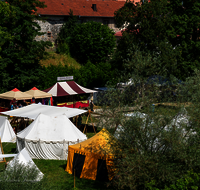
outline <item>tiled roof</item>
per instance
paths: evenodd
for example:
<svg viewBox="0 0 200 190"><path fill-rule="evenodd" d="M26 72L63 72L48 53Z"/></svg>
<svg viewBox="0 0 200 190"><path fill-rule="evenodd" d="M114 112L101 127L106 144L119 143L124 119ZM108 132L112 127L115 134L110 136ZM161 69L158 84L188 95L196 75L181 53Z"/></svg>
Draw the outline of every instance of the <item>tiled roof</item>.
<svg viewBox="0 0 200 190"><path fill-rule="evenodd" d="M73 10L73 14L76 15L84 16L101 17L112 17L114 16L114 12L123 6L125 2L123 1L112 1L100 0L102 1L96 0L41 0L44 1L47 6L46 8L42 9L38 8L38 10L37 12L42 15L59 15L63 16L65 15L69 15L70 9ZM96 4L96 7L97 11L94 11L92 7L93 4Z"/></svg>
<svg viewBox="0 0 200 190"><path fill-rule="evenodd" d="M123 30L124 31L126 30L124 29L122 30L121 30L115 33L114 36L121 37L122 37Z"/></svg>

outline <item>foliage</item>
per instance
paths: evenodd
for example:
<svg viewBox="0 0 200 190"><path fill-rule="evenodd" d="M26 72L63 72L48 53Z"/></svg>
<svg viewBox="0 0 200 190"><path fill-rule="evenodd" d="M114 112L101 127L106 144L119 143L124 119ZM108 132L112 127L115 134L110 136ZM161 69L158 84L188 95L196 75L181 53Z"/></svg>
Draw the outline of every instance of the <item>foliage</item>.
<svg viewBox="0 0 200 190"><path fill-rule="evenodd" d="M15 160L17 161L14 161L13 165L8 165L6 169L0 176L0 185L2 190L22 189L43 189L42 187L44 183L44 179L43 179L40 181L38 181L38 177L39 171L34 165L26 165L22 163L19 162L19 160Z"/></svg>
<svg viewBox="0 0 200 190"><path fill-rule="evenodd" d="M115 45L115 40L114 33L109 27L98 22L94 22L92 21L86 23L78 24L76 25L72 34L71 35L71 39L69 43L70 51L72 56L73 56L81 63L86 63L89 61L94 64L102 62L104 62L109 59L109 55L113 53Z"/></svg>
<svg viewBox="0 0 200 190"><path fill-rule="evenodd" d="M122 27L126 25L126 29L123 34L123 36L119 42L117 51L118 57L116 64L116 66L120 67L120 60L125 58L128 51L133 43L142 49L152 54L159 54L161 59L161 65L167 69L169 75L171 74L181 79L185 79L193 73L195 68L199 69L199 57L198 52L200 48L199 34L198 31L200 20L199 12L200 4L198 1L185 1L179 0L177 1L157 0L145 1L136 5L134 5L132 1L127 1L124 6L115 13L115 17L118 27Z"/></svg>
<svg viewBox="0 0 200 190"><path fill-rule="evenodd" d="M63 25L59 33L58 37L57 41L58 39L58 44L57 53L69 54L70 52L68 44L69 43L71 39L71 35L73 34L74 30L75 27L78 21L78 17L73 15L73 12L70 8L69 17L68 16L67 20Z"/></svg>
<svg viewBox="0 0 200 190"><path fill-rule="evenodd" d="M66 64L64 65L60 64L56 65L50 65L47 67L43 67L45 74L44 78L41 79L42 83L42 85L41 89L45 89L49 87L54 85L57 81L57 77L60 76L73 76L75 81L79 84L87 88L92 88L101 86L105 86L106 82L112 77L112 73L110 64L108 63L100 63L96 65L93 64L89 62L85 65L78 69L75 68Z"/></svg>
<svg viewBox="0 0 200 190"><path fill-rule="evenodd" d="M197 190L199 186L199 174L192 172L194 171L190 171L182 178L178 179L176 183L175 184L171 184L170 187L165 187L164 190L172 190L170 189L177 190L182 190L186 189L184 190L192 189ZM151 190L159 190L158 188L154 187L154 186L156 182L154 181L152 181L146 185L147 188Z"/></svg>
<svg viewBox="0 0 200 190"><path fill-rule="evenodd" d="M0 16L1 18L6 17L13 17L15 16L15 12L14 7L13 7L8 4L1 1L0 4ZM12 40L13 36L12 35L8 33L7 28L0 26L0 52L1 50L1 46L7 42L5 41L9 41ZM9 23L12 24L14 23Z"/></svg>
<svg viewBox="0 0 200 190"><path fill-rule="evenodd" d="M199 145L200 141L199 114L199 79L200 73L196 72L193 77L188 78L185 83L177 83L169 79L169 81L161 84L154 82L148 82L144 71L137 71L137 66L127 61L127 68L132 68L128 76L132 78L132 82L125 88L118 88L118 85L110 86L108 91L104 98L105 105L102 109L101 119L99 125L108 128L117 128L115 135L119 142L119 148L116 152L114 162L116 174L111 183L118 189L145 189L145 184L155 179L156 183L155 187L159 189L163 189L167 186L176 183L176 181L184 176L187 172L192 170L197 173L200 167L200 149ZM147 65L152 62L145 58L148 55L139 53L133 54L138 65ZM176 112L172 112L168 105L160 112L154 110L152 106L161 102L165 102L165 104L173 104L176 108ZM126 81L123 76L119 79ZM147 69L151 73L151 68ZM128 111L131 115L126 115Z"/></svg>
<svg viewBox="0 0 200 190"><path fill-rule="evenodd" d="M34 85L39 84L39 79L43 73L41 68L39 64L39 60L43 58L45 52L45 48L50 46L50 42L36 41L35 38L37 35L41 35L40 31L40 27L35 20L42 20L36 12L38 8L43 8L45 7L44 3L38 0L21 1L17 0L8 0L7 3L1 2L3 9L1 9L1 15L3 14L5 15L1 17L0 23L0 27L8 34L9 38L4 39L5 43L1 44L1 50L0 54L1 58L0 62L3 75L1 75L1 85L0 90L3 91L9 90L15 87L17 87L24 91L26 83L26 88L30 88ZM11 11L14 10L13 14L7 15L4 13L9 6ZM9 4L7 8L5 4Z"/></svg>

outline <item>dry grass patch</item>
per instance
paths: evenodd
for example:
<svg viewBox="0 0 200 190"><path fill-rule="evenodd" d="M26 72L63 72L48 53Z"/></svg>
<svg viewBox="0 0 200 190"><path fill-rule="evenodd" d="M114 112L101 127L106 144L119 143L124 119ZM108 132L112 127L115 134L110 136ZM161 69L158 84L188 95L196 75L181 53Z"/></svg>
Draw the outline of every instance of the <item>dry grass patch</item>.
<svg viewBox="0 0 200 190"><path fill-rule="evenodd" d="M58 65L60 64L64 66L65 65L71 66L75 68L76 69L80 69L81 65L77 62L76 61L76 60L68 55L58 54L54 52L49 52L47 56L42 60L40 62L41 65L44 66L49 67L47 66L54 65Z"/></svg>

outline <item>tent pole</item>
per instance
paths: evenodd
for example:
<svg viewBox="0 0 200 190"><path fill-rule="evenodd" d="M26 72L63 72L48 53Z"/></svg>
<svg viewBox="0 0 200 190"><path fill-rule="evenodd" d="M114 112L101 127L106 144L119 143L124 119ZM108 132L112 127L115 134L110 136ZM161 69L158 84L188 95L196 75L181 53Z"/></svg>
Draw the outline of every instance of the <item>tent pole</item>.
<svg viewBox="0 0 200 190"><path fill-rule="evenodd" d="M1 148L0 146L1 150L1 153L4 154L3 148L1 140L1 136L0 138L0 144ZM4 157L2 162L1 160L0 163L3 162L7 163L6 162L6 159Z"/></svg>
<svg viewBox="0 0 200 190"><path fill-rule="evenodd" d="M77 126L78 117L76 115L76 128Z"/></svg>
<svg viewBox="0 0 200 190"><path fill-rule="evenodd" d="M96 131L92 120L92 118L89 110L89 115L92 123L93 129L96 135Z"/></svg>
<svg viewBox="0 0 200 190"><path fill-rule="evenodd" d="M83 134L86 129L86 133L87 135L87 131L86 126L89 118L90 112L89 110L88 113L88 114L85 125L83 132Z"/></svg>
<svg viewBox="0 0 200 190"><path fill-rule="evenodd" d="M17 132L18 130L19 124L18 121L18 117L17 119Z"/></svg>
<svg viewBox="0 0 200 190"><path fill-rule="evenodd" d="M75 188L75 168L74 170L74 190Z"/></svg>

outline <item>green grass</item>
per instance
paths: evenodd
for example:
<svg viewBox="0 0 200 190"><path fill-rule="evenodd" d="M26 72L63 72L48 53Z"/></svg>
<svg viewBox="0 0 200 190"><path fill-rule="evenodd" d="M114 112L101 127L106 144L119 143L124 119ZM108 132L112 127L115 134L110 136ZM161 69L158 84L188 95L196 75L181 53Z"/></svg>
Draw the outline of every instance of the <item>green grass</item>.
<svg viewBox="0 0 200 190"><path fill-rule="evenodd" d="M35 159L33 160L37 166L45 176L45 188L49 190L69 190L74 189L74 176L70 174L68 174L65 170L67 164L67 160L49 160ZM106 184L98 181L89 180L85 179L80 179L76 177L75 178L75 185L76 189L81 190L105 190L103 189L113 190L113 188L111 187L107 187ZM14 143L3 143L3 149L5 154L8 154L15 153L16 149L16 144ZM0 163L0 172L2 172L3 171L5 167L5 163ZM93 136L95 134L92 132L88 133L87 134L88 139L89 138ZM98 132L102 129L98 128L97 128L97 132ZM8 161L13 158L8 158L10 159L6 159L6 161Z"/></svg>
<svg viewBox="0 0 200 190"><path fill-rule="evenodd" d="M155 106L154 113L159 115L163 115L167 116L174 115L178 114L178 113L180 110L180 108L173 106L169 106L157 105L159 106ZM148 112L153 110L153 108L151 107L144 107L141 111L141 112L148 113Z"/></svg>

